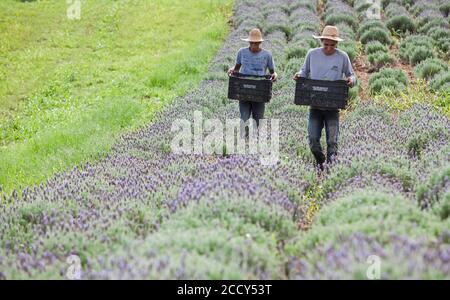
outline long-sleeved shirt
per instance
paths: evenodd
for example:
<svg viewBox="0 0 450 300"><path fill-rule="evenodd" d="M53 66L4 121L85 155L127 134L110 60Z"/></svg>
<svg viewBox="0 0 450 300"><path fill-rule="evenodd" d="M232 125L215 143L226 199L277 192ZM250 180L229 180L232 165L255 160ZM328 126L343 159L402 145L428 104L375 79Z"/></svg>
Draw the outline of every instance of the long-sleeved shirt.
<svg viewBox="0 0 450 300"><path fill-rule="evenodd" d="M352 79L353 84L356 84L356 78L349 58L347 53L339 49L338 49L331 55L327 55L323 52L323 48L316 48L308 51L303 66L300 71L300 77L303 77L318 80L330 80L334 81L343 79L343 75Z"/></svg>

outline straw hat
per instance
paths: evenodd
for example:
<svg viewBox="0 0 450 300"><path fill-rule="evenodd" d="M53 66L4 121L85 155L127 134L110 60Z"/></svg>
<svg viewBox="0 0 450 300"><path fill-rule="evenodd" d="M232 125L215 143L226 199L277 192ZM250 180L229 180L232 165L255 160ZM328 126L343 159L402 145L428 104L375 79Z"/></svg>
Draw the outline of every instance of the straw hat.
<svg viewBox="0 0 450 300"><path fill-rule="evenodd" d="M262 34L260 30L256 28L253 28L249 33L249 34L248 38L241 39L241 40L249 42L260 42L265 41L262 38Z"/></svg>
<svg viewBox="0 0 450 300"><path fill-rule="evenodd" d="M313 35L314 38L319 39L327 39L335 41L343 41L343 39L339 38L339 33L337 27L328 25L323 29L322 35L320 36Z"/></svg>

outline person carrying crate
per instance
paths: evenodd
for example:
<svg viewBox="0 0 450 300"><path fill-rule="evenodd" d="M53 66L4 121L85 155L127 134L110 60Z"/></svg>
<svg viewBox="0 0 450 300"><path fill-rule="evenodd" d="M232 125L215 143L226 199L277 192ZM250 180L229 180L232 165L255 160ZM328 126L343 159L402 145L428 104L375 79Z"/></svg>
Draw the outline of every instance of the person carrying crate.
<svg viewBox="0 0 450 300"><path fill-rule="evenodd" d="M346 82L349 87L355 86L357 80L352 67L351 62L347 53L337 48L338 41L343 41L339 36L338 28L334 26L325 26L321 36L312 35L315 39L321 39L322 47L308 50L303 66L300 71L294 75L293 79L297 80L301 77L318 80L342 80L344 74L346 77ZM334 109L311 106L309 111L308 128L308 136L310 149L316 159L316 163L319 170L323 171L324 167L323 162L331 163L337 154L338 148L339 122L339 109ZM326 159L322 149L320 142L323 127L326 130L327 154Z"/></svg>
<svg viewBox="0 0 450 300"><path fill-rule="evenodd" d="M275 70L275 66L271 52L262 48L261 43L265 40L263 40L261 31L257 28L250 30L248 38L241 40L249 42L249 47L242 48L238 51L235 66L230 68L227 75L231 76L239 72L242 74L246 75L265 76L268 68L271 75L270 80L274 82L276 81L278 76ZM264 117L265 103L263 102L239 101L239 105L241 124L241 136L244 135L244 125L245 127L245 137L248 137L249 133L247 125L251 115L256 122L256 126L259 127L259 120Z"/></svg>

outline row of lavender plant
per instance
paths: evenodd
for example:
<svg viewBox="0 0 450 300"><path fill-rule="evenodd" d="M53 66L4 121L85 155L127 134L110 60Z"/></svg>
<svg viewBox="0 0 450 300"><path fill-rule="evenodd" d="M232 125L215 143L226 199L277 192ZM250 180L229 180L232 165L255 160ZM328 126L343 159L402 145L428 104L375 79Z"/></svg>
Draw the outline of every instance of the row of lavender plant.
<svg viewBox="0 0 450 300"><path fill-rule="evenodd" d="M370 64L369 72L374 74L370 76L369 83L370 95L374 95L388 91L395 95L406 89L409 83L407 74L403 70L393 68L396 59L391 52L391 47L395 42L387 25L381 19L382 14L381 7L377 7L374 3L369 3L364 0L356 0L355 7L358 13L361 25L358 31L359 40L364 46L364 51ZM393 18L407 18L403 15L397 15L393 13ZM394 11L391 5L390 7L390 11Z"/></svg>
<svg viewBox="0 0 450 300"><path fill-rule="evenodd" d="M445 59L448 59L448 54L450 43L450 34L449 23L447 19L448 13L445 3L441 0L421 1L398 0L396 1L385 2L385 10L386 18L385 23L388 28L402 38L399 49L400 58L414 67L414 74L416 78L420 78L426 80L430 89L436 91L449 90L450 80L449 66Z"/></svg>
<svg viewBox="0 0 450 300"><path fill-rule="evenodd" d="M415 77L426 80L430 89L436 91L450 91L450 75L448 62L450 46L450 33L448 17L448 4L440 0L425 1L417 0L409 5L409 10L414 18L415 34L409 36L404 39L400 45L400 53L403 59L407 60L414 68L414 73Z"/></svg>
<svg viewBox="0 0 450 300"><path fill-rule="evenodd" d="M361 21L361 25L358 31L358 35L361 42L364 46L364 52L370 64L371 68L369 72L379 71L382 67L389 66L393 63L394 57L390 53L389 47L394 42L386 25L377 18L381 16L381 8L374 6L375 5L364 0L357 0L355 3L355 8ZM375 89L372 83L373 90L375 91L380 90L380 83Z"/></svg>
<svg viewBox="0 0 450 300"><path fill-rule="evenodd" d="M400 58L415 67L414 72L415 77L429 81L429 86L433 91L445 90L448 80L448 64L437 56L443 56L446 51L441 49L447 47L448 39L448 23L437 7L438 1L418 1L414 4L410 1L398 1L384 2L385 20L371 20L366 18L368 10L373 9L363 0L359 0L355 3L360 18L363 22L359 34L360 40L365 46L365 52L371 65L371 71L380 71L370 77L369 85L372 95L388 90L394 95L405 89L409 83L407 74L403 70L391 68L396 59L390 52L390 46L396 42L391 38L390 30L402 38L399 51ZM431 29L435 33L433 37L426 36ZM440 74L433 79L439 72ZM416 32L420 34L412 34Z"/></svg>

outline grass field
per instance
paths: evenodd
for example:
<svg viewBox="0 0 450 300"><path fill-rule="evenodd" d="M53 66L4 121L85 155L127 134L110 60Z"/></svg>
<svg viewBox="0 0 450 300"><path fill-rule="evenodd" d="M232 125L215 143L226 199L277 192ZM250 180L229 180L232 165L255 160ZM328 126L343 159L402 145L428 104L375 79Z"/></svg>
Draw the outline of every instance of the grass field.
<svg viewBox="0 0 450 300"><path fill-rule="evenodd" d="M7 192L16 187L40 182L52 174L108 151L118 133L137 127L149 121L154 113L173 98L184 93L198 83L207 69L207 64L221 43L228 29L227 22L231 9L232 0L185 0L81 1L80 20L70 20L67 16L68 4L64 1L48 1L26 2L8 0L0 2L0 130L0 184Z"/></svg>

